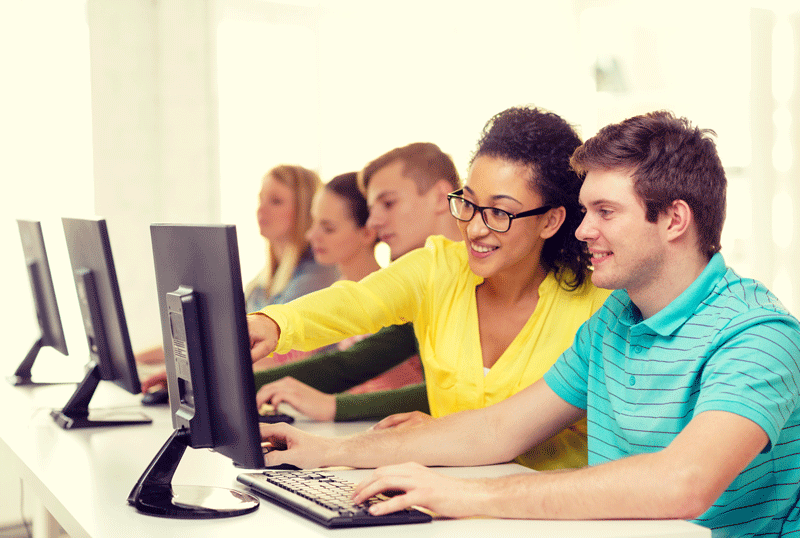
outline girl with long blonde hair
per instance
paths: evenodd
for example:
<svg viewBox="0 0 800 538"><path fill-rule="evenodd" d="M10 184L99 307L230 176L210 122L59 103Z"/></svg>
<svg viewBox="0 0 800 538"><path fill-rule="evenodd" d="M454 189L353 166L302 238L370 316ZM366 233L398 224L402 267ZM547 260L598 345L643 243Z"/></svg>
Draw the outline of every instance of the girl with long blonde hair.
<svg viewBox="0 0 800 538"><path fill-rule="evenodd" d="M315 290L328 286L339 277L335 268L315 263L306 235L312 224L311 209L313 197L322 184L319 177L315 172L297 165L279 165L267 172L262 179L257 216L260 232L266 242L266 262L264 268L244 287L248 313L270 304L281 304Z"/></svg>

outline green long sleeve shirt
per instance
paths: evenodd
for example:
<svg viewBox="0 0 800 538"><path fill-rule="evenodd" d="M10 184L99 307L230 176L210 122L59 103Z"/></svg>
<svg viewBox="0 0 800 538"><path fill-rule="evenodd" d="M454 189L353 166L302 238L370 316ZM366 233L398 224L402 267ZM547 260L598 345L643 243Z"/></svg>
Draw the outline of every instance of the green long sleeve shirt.
<svg viewBox="0 0 800 538"><path fill-rule="evenodd" d="M256 391L262 386L285 377L291 377L325 393L336 394L336 421L380 418L396 413L414 411L430 412L424 382L396 389L359 394L347 394L342 392L358 385L398 365L408 358L418 354L418 345L411 323L386 327L356 343L346 350L318 354L307 359L265 370L254 372Z"/></svg>

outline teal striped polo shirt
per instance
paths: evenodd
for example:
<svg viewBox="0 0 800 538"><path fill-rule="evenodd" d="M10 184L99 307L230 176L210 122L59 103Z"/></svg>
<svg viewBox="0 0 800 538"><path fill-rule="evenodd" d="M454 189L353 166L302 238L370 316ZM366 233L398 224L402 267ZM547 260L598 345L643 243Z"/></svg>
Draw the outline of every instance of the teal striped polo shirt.
<svg viewBox="0 0 800 538"><path fill-rule="evenodd" d="M720 497L696 522L714 529L714 536L800 536L800 508L797 503L800 481L800 326L768 289L755 280L742 278L726 266L723 257L717 253L692 285L660 312L645 321L625 290L615 290L602 307L580 329L571 348L566 351L544 377L549 387L568 403L587 410L589 465L662 449L689 423L695 414L710 410L733 412L754 421L769 435L769 445L757 456Z"/></svg>

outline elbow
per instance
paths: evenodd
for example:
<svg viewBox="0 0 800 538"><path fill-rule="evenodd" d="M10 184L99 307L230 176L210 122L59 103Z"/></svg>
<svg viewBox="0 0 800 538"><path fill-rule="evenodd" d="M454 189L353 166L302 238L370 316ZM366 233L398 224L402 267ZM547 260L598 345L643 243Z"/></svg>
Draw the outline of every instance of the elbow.
<svg viewBox="0 0 800 538"><path fill-rule="evenodd" d="M664 519L672 519L693 520L699 517L709 509L713 502L709 503L699 495L688 493L674 502L674 511Z"/></svg>
<svg viewBox="0 0 800 538"><path fill-rule="evenodd" d="M661 510L666 513L661 514L661 518L692 520L699 517L708 510L722 493L713 483L708 474L699 469L685 469L674 473L674 480L670 480L670 490L664 498Z"/></svg>

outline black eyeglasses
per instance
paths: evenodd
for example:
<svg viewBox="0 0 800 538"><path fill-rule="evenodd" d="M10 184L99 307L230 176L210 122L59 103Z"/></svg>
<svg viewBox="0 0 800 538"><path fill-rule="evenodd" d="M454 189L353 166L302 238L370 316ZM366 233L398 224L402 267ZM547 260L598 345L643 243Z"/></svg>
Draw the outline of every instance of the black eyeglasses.
<svg viewBox="0 0 800 538"><path fill-rule="evenodd" d="M510 228L513 219L539 215L543 214L552 208L549 204L535 209L513 214L501 209L492 207L482 207L472 203L462 197L464 189L460 189L447 195L451 214L458 220L465 222L470 222L478 210L481 214L482 220L489 229L501 233L507 232Z"/></svg>

